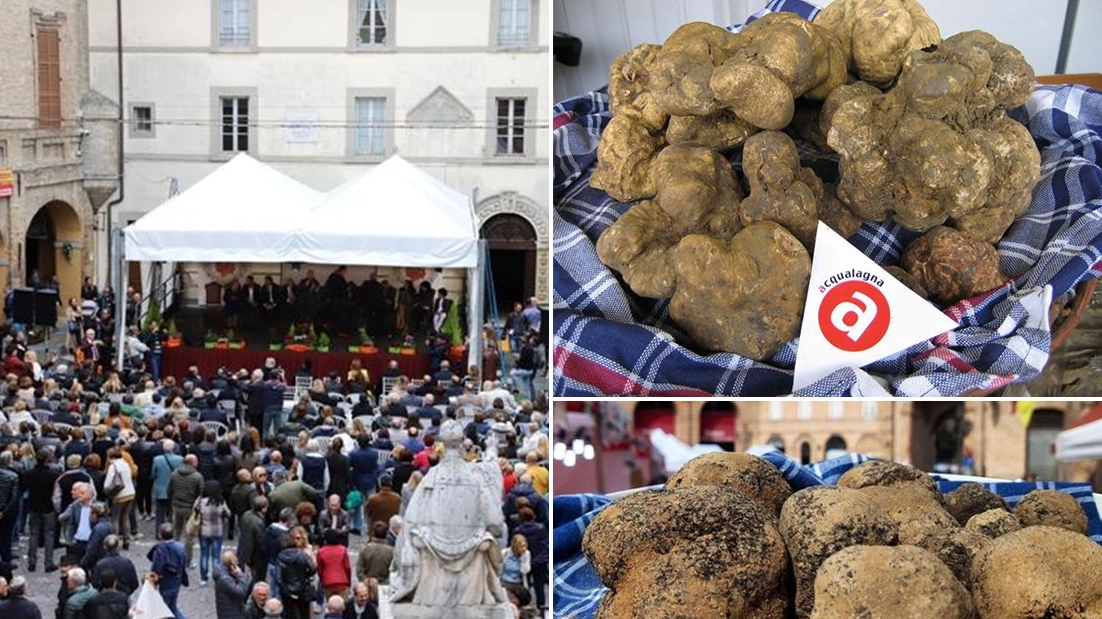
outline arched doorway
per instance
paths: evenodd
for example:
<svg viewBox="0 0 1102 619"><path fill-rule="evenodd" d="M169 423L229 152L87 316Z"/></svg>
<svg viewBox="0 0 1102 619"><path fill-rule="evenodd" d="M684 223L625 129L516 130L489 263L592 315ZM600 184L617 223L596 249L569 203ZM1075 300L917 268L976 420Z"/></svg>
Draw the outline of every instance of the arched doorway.
<svg viewBox="0 0 1102 619"><path fill-rule="evenodd" d="M668 434L672 435L676 434L676 409L673 402L648 400L637 402L633 412L633 419L634 431L636 435L647 436L652 429L661 429Z"/></svg>
<svg viewBox="0 0 1102 619"><path fill-rule="evenodd" d="M1048 409L1035 410L1032 416L1027 431L1027 447L1026 474L1036 475L1039 481L1053 481L1058 479L1057 463L1053 450L1053 444L1057 436L1064 428L1064 414L1059 411Z"/></svg>
<svg viewBox="0 0 1102 619"><path fill-rule="evenodd" d="M911 465L922 470L951 473L959 471L963 456L964 439L970 433L972 426L965 416L964 403L948 401L912 402L912 418L910 442Z"/></svg>
<svg viewBox="0 0 1102 619"><path fill-rule="evenodd" d="M811 460L811 446L809 442L805 441L800 444L800 461L802 465L810 464Z"/></svg>
<svg viewBox="0 0 1102 619"><path fill-rule="evenodd" d="M842 455L847 451L847 445L845 439L838 435L832 435L827 439L825 446L825 458L828 459Z"/></svg>
<svg viewBox="0 0 1102 619"><path fill-rule="evenodd" d="M29 287L36 281L45 282L56 276L60 286L59 295L63 305L69 297L79 296L83 245L83 229L77 212L67 203L60 201L52 201L40 208L32 218L27 228L23 248L23 279Z"/></svg>
<svg viewBox="0 0 1102 619"><path fill-rule="evenodd" d="M524 217L510 213L502 213L490 217L481 227L480 236L487 241L490 256L489 267L493 277L495 298L498 310L503 315L508 313L516 302L524 302L535 293L537 236L534 228Z"/></svg>
<svg viewBox="0 0 1102 619"><path fill-rule="evenodd" d="M733 402L724 400L711 400L702 406L700 416L700 442L716 444L725 451L734 451L737 431L736 425L737 415L737 409Z"/></svg>

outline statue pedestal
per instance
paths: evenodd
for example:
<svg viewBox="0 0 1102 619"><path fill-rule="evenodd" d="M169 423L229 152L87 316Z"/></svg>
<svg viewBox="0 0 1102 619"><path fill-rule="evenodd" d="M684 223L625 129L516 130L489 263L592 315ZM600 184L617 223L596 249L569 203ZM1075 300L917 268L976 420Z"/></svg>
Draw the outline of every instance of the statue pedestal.
<svg viewBox="0 0 1102 619"><path fill-rule="evenodd" d="M434 606L406 603L392 603L390 606L391 614L394 619L512 619L513 615L508 605L504 603L491 606L458 606L452 607Z"/></svg>

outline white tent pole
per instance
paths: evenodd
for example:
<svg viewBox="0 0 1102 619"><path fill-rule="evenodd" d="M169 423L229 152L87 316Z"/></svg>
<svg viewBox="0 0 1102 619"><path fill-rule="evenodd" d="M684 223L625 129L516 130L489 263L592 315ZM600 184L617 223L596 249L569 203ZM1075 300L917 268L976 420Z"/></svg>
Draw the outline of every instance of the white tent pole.
<svg viewBox="0 0 1102 619"><path fill-rule="evenodd" d="M482 367L482 317L484 313L484 297L485 273L484 264L485 240L478 240L479 252L476 268L468 269L468 299L469 345L468 366Z"/></svg>
<svg viewBox="0 0 1102 619"><path fill-rule="evenodd" d="M113 285L115 289L116 303L115 313L116 329L115 339L116 367L118 371L122 372L124 360L124 341L126 329L126 319L125 310L127 301L126 288L128 284L128 276L125 259L125 235L123 227L119 227L114 231L117 236L112 246L115 264Z"/></svg>

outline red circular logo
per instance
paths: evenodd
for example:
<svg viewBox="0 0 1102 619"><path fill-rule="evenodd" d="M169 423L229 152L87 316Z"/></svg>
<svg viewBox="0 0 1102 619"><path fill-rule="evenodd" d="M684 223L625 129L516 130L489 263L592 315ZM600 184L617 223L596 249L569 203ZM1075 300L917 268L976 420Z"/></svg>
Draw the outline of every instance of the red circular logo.
<svg viewBox="0 0 1102 619"><path fill-rule="evenodd" d="M870 349L882 340L890 322L890 309L887 301L882 292L873 284L860 280L848 280L837 285L828 291L824 297L818 313L819 328L830 344L839 349L850 352L857 352Z"/></svg>

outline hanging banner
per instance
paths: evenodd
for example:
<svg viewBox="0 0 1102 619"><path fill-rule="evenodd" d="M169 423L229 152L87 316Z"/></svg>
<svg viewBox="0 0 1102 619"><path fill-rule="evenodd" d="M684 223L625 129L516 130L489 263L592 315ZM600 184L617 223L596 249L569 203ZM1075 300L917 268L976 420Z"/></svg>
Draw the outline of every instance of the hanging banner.
<svg viewBox="0 0 1102 619"><path fill-rule="evenodd" d="M14 196L14 172L10 169L0 169L0 198Z"/></svg>

